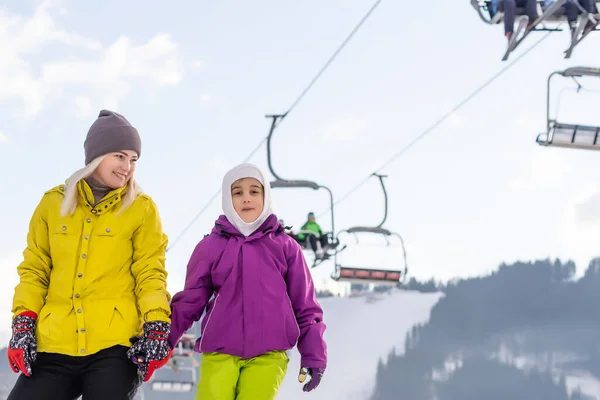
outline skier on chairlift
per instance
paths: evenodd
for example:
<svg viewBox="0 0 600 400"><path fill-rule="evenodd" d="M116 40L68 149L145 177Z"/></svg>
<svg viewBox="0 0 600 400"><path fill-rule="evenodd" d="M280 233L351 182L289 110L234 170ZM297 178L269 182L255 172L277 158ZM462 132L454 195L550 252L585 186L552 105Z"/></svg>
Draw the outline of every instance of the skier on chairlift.
<svg viewBox="0 0 600 400"><path fill-rule="evenodd" d="M577 25L577 21L580 8L578 6L575 2L577 2L585 11L589 13L594 14L595 10L595 0L573 0L571 1L567 1L565 4L567 19L571 35L573 35L576 29ZM588 20L584 29L584 34L590 30L594 29L596 25L592 22ZM548 6L552 4L555 0L545 0Z"/></svg>
<svg viewBox="0 0 600 400"><path fill-rule="evenodd" d="M301 244L305 243L307 235L311 247L317 258L322 258L325 254L329 246L327 236L323 234L323 232L319 224L315 221L315 216L313 212L309 212L308 214L306 223L300 228L300 232L293 237ZM314 234L305 232L311 230Z"/></svg>
<svg viewBox="0 0 600 400"><path fill-rule="evenodd" d="M537 8L537 0L492 0L492 5L497 11L500 4L503 3L504 9L504 25L505 35L509 43L514 32L514 25L516 14L516 8L521 7L525 8L525 12L529 19L526 30L530 30L538 17Z"/></svg>

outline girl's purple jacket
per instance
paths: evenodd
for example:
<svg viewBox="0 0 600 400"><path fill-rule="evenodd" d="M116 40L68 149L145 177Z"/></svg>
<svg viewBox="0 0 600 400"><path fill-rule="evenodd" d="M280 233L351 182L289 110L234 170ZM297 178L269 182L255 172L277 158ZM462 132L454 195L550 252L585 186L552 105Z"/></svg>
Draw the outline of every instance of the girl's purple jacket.
<svg viewBox="0 0 600 400"><path fill-rule="evenodd" d="M201 324L201 337L196 341L195 348L196 352L219 352L247 359L275 350L290 350L297 344L301 359L301 366L309 368L325 368L327 361L326 344L323 337L326 326L323 321L323 312L317 300L311 275L299 244L285 232L276 215L272 213L256 231L246 238L222 214L217 220L211 233L198 243L188 264L184 289L173 297L171 304L172 314L172 324L169 343L172 348L193 323L200 319L207 305L206 314Z"/></svg>

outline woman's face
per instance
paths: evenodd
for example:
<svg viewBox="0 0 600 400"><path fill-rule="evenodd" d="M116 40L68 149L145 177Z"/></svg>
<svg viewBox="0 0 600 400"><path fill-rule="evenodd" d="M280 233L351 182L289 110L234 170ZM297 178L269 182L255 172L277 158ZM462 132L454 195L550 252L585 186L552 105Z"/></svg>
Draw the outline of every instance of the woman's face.
<svg viewBox="0 0 600 400"><path fill-rule="evenodd" d="M92 176L101 183L113 189L121 188L127 184L133 175L135 168L135 164L138 158L138 156L136 152L129 150L123 150L117 152L109 153L98 166Z"/></svg>
<svg viewBox="0 0 600 400"><path fill-rule="evenodd" d="M264 192L262 184L256 178L243 178L234 182L231 186L231 195L234 209L243 221L247 223L252 223L261 215L264 205Z"/></svg>

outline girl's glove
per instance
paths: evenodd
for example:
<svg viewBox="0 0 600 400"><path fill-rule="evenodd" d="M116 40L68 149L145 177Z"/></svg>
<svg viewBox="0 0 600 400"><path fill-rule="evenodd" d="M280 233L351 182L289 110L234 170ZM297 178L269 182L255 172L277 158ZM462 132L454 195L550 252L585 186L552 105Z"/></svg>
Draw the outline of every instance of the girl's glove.
<svg viewBox="0 0 600 400"><path fill-rule="evenodd" d="M310 368L302 367L299 372L298 381L302 384L305 380L307 375L310 375L311 378L309 382L303 386L303 392L309 392L315 389L320 383L325 370L325 368Z"/></svg>
<svg viewBox="0 0 600 400"><path fill-rule="evenodd" d="M132 345L126 354L138 367L140 373L143 377L144 382L148 381L154 372L166 364L171 356L173 352L170 348L167 341L170 331L170 324L162 321L153 321L144 323L143 328L144 332L141 336L137 336L130 339Z"/></svg>
<svg viewBox="0 0 600 400"><path fill-rule="evenodd" d="M16 373L21 372L27 376L31 376L32 372L32 368L37 356L37 343L35 333L37 314L30 311L25 311L15 317L12 322L12 336L9 342L8 351L8 359L11 369Z"/></svg>

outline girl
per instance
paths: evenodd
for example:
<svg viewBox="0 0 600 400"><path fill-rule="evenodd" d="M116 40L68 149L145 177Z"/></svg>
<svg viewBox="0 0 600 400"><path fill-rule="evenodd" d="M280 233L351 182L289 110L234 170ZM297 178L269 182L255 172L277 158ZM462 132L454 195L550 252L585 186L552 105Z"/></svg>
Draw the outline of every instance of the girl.
<svg viewBox="0 0 600 400"><path fill-rule="evenodd" d="M312 380L304 386L304 391L310 391L318 386L326 366L326 344L323 338L325 327L322 310L316 299L313 282L300 247L284 230L271 208L270 187L264 173L256 166L244 163L234 168L224 176L222 190L222 205L224 214L218 218L212 231L196 246L188 265L184 290L174 295L171 303L172 313L172 327L168 343L172 349L183 333L199 320L207 304L206 316L201 323L202 337L196 341L195 350L203 353L196 399L227 400L274 400L286 373L289 360L286 352L297 344L301 357L300 383L310 374Z"/></svg>
<svg viewBox="0 0 600 400"><path fill-rule="evenodd" d="M141 142L137 130L120 114L103 109L89 130L84 146L86 166L72 175L67 182L46 192L35 210L30 223L24 259L17 269L20 280L14 291L12 333L8 350L9 363L14 372L21 372L8 400L72 400L82 395L84 400L133 400L141 379L148 380L154 370L167 362L170 352L166 339L170 328L170 297L166 289L165 252L167 241L155 203L148 196L141 193L134 179L135 164L141 153ZM143 335L134 338L141 330L143 320ZM132 358L141 362L136 366Z"/></svg>

